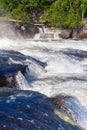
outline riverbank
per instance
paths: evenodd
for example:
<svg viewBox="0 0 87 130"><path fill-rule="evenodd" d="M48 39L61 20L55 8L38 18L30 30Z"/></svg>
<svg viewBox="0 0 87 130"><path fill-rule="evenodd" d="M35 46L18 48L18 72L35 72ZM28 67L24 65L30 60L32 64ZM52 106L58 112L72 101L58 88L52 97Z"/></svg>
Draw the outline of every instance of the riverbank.
<svg viewBox="0 0 87 130"><path fill-rule="evenodd" d="M43 23L33 24L35 23L31 24L24 24L20 21L13 19L0 18L0 37L5 37L13 39L20 38L18 39L23 38L28 38L36 40L51 40L56 41L62 39L71 39L78 40L87 39L87 19L84 20L83 25L77 28L71 29L59 28L53 27L49 27L45 24Z"/></svg>

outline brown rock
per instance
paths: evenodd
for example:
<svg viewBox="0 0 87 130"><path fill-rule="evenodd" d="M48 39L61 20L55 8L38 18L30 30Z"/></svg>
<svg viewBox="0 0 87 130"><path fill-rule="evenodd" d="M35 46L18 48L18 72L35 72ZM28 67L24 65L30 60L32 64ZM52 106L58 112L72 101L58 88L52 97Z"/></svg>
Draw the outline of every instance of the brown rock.
<svg viewBox="0 0 87 130"><path fill-rule="evenodd" d="M20 26L19 30L21 35L25 38L29 37L27 38L33 38L37 32L38 34L39 32L39 31L38 27L33 24L31 25L24 25Z"/></svg>
<svg viewBox="0 0 87 130"><path fill-rule="evenodd" d="M73 30L71 29L63 29L60 34L59 33L60 38L67 39L72 37L72 34Z"/></svg>
<svg viewBox="0 0 87 130"><path fill-rule="evenodd" d="M72 39L76 39L74 40L78 39L79 36L77 30L73 30L72 37Z"/></svg>
<svg viewBox="0 0 87 130"><path fill-rule="evenodd" d="M63 104L64 100L71 98L71 97L67 95L62 95L60 94L52 98L49 98L49 100L53 102L58 108L61 108Z"/></svg>
<svg viewBox="0 0 87 130"><path fill-rule="evenodd" d="M79 38L80 36L80 39L87 39L87 30L83 30L80 34Z"/></svg>

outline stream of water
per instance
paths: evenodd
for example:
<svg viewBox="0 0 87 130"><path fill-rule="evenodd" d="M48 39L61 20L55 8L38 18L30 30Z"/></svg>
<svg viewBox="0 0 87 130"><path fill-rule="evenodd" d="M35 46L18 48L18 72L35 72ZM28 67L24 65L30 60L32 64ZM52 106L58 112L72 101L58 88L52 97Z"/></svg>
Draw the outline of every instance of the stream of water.
<svg viewBox="0 0 87 130"><path fill-rule="evenodd" d="M22 76L20 72L18 74L16 78L17 78L17 82L19 86L20 90L31 90L39 92L49 97L57 96L59 94L65 94L77 98L80 103L84 109L81 110L81 113L79 113L82 118L83 119L79 121L78 124L79 125L86 130L87 130L87 42L86 40L82 41L67 40L51 41L35 41L27 39L18 40L10 40L6 38L1 38L0 41L0 49L11 50L15 50L20 52L25 55L31 56L39 60L47 63L47 67L46 65L45 69L42 69L37 66L36 65L34 69L32 66L32 70L31 72L33 77L37 78L38 79L33 81L28 85L27 80L26 82L23 76ZM74 109L78 111L78 108L74 106L75 107ZM28 72L26 76L28 79ZM37 71L38 69L38 73Z"/></svg>

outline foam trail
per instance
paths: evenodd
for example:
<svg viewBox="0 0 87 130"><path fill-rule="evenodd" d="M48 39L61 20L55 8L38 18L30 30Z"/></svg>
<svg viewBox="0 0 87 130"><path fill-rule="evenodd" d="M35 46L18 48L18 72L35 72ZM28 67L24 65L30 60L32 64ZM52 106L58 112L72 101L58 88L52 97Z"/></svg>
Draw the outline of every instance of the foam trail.
<svg viewBox="0 0 87 130"><path fill-rule="evenodd" d="M30 87L29 84L26 79L22 74L20 71L19 71L17 75L16 76L16 84L17 88L22 89L20 90L25 90Z"/></svg>

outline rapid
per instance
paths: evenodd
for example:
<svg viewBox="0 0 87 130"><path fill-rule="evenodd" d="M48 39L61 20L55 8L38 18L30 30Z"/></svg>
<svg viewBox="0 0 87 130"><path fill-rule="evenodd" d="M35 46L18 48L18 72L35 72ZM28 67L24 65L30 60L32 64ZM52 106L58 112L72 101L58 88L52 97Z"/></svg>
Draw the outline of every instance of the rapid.
<svg viewBox="0 0 87 130"><path fill-rule="evenodd" d="M85 40L82 41L66 40L51 41L50 39L46 41L42 40L37 41L30 39L20 39L22 40L16 39L0 38L0 49L7 50L12 50L17 51L27 56L30 56L35 58L45 63L46 63L46 67L44 69L37 65L29 66L31 67L30 72L33 78L34 78L30 84L27 81L29 80L28 77L28 72L26 76L27 80L25 78L19 71L18 75L16 77L17 83L19 90L27 91L27 90L39 92L42 94L46 95L48 97L53 97L61 94L62 95L68 95L75 98L75 103L71 103L74 104L71 106L73 110L77 113L77 125L81 127L86 130L87 130L87 41ZM11 62L16 62L9 57ZM79 106L81 110L79 110L77 106ZM12 100L15 100L15 95Z"/></svg>

